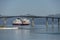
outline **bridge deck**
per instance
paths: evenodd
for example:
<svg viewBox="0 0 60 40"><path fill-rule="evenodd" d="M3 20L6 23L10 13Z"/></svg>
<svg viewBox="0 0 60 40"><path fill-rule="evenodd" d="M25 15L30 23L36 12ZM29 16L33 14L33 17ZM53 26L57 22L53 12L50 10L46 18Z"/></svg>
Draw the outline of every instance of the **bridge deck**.
<svg viewBox="0 0 60 40"><path fill-rule="evenodd" d="M11 18L18 17L22 17L33 18L53 18L60 19L60 17L55 17L43 16L0 16L0 18Z"/></svg>

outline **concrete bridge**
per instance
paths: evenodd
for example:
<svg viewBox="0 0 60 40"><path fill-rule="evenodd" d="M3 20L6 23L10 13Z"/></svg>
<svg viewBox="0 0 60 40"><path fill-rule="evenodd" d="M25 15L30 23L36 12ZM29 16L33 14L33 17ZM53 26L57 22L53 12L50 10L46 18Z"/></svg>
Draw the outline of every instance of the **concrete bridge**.
<svg viewBox="0 0 60 40"><path fill-rule="evenodd" d="M31 24L31 25L33 28L35 24L34 23L34 19L37 18L46 18L46 32L48 29L48 18L51 18L52 20L52 31L54 28L54 19L57 19L58 21L58 32L60 29L60 25L59 27L60 21L60 17L54 17L42 16L26 16L23 15L19 16L1 16L0 19L3 18L4 24L5 25L6 24L6 20L9 18L19 17L23 18L21 17L27 18L31 18L32 19Z"/></svg>

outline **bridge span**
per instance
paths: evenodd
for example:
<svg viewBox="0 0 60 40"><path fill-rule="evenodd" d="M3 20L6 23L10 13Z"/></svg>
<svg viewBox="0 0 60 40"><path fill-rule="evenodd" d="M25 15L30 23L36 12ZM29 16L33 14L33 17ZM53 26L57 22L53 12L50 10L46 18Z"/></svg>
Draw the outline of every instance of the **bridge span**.
<svg viewBox="0 0 60 40"><path fill-rule="evenodd" d="M58 21L58 32L60 29L60 25L59 27L60 23L60 17L55 17L43 16L25 16L21 15L23 16L0 16L0 19L3 18L4 24L5 25L6 24L6 20L9 18L19 17L23 18L21 17L27 18L31 18L32 20L31 21L31 25L33 28L35 24L34 23L34 19L37 18L46 18L46 32L48 29L48 18L51 18L52 20L52 31L54 28L54 19L57 19Z"/></svg>

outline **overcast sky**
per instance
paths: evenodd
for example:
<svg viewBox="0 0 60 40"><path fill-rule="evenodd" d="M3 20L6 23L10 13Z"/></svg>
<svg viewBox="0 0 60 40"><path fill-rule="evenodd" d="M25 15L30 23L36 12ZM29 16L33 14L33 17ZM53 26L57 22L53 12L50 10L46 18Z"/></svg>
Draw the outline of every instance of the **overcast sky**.
<svg viewBox="0 0 60 40"><path fill-rule="evenodd" d="M52 14L56 14L60 13L60 0L0 0L0 14L5 15L11 16L12 15L24 15L28 14L37 15L44 16Z"/></svg>

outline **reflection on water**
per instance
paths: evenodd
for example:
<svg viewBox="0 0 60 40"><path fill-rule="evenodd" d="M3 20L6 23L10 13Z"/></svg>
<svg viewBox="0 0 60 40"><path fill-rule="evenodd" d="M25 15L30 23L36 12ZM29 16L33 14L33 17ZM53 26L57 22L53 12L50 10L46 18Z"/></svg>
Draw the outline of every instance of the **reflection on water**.
<svg viewBox="0 0 60 40"><path fill-rule="evenodd" d="M24 29L18 29L12 30L14 29L10 30L5 29L7 30L0 30L0 40L59 40L60 38L60 34L57 29L57 27L55 27L53 33L50 25L50 28L49 26L47 33L46 30L45 26L37 26L33 27L33 28L29 26L30 27L26 26L19 26L23 28Z"/></svg>

